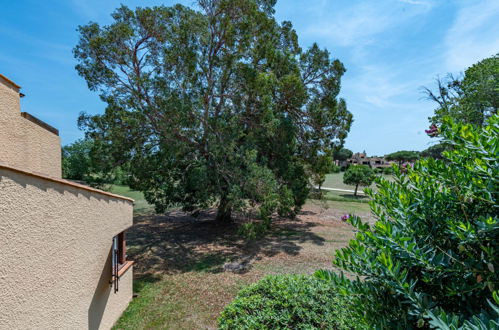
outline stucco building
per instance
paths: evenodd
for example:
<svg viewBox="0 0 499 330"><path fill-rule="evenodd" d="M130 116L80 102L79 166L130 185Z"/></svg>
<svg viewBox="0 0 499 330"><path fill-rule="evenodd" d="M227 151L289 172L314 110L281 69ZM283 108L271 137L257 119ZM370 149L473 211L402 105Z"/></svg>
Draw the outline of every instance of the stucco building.
<svg viewBox="0 0 499 330"><path fill-rule="evenodd" d="M344 165L366 165L372 168L382 168L391 167L392 163L392 162L388 161L383 157L371 156L373 157L368 157L365 152L361 153L357 153L353 154L351 158L346 161Z"/></svg>
<svg viewBox="0 0 499 330"><path fill-rule="evenodd" d="M26 113L20 113L20 87L0 74L0 329L110 329L132 299L132 262L126 259L125 236L123 231L132 226L133 200L61 179L61 147L57 130Z"/></svg>

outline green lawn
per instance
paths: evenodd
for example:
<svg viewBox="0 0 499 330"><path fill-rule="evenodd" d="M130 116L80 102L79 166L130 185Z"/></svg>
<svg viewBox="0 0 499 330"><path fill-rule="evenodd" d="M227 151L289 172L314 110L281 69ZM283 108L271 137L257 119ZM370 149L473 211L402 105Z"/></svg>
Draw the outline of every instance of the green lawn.
<svg viewBox="0 0 499 330"><path fill-rule="evenodd" d="M367 198L354 200L353 201L354 197L347 198L336 195L335 196L336 192L328 192L325 196L324 200L310 200L306 202L309 204L324 205L325 208L330 208L344 214L346 213L361 214L366 214L370 213L370 207L368 203L369 199Z"/></svg>
<svg viewBox="0 0 499 330"><path fill-rule="evenodd" d="M341 173L335 173L326 175L326 178L322 186L326 188L333 188L349 190L354 190L356 186L347 185L343 183L343 176L344 172L339 172ZM383 177L389 179L387 180L392 180L392 176L390 175L383 175ZM374 182L370 187L371 189L376 190L376 186ZM366 188L364 187L359 187L359 190Z"/></svg>
<svg viewBox="0 0 499 330"><path fill-rule="evenodd" d="M333 191L323 191L323 198L329 201L337 202L337 206L339 209L343 208L349 204L355 203L356 204L367 204L370 199L367 195L362 194L358 194L358 196L354 196L354 194L349 192Z"/></svg>
<svg viewBox="0 0 499 330"><path fill-rule="evenodd" d="M112 185L108 190L113 193L134 199L134 213L139 214L149 213L154 212L154 206L151 205L145 200L143 192L132 190L127 186L116 185Z"/></svg>

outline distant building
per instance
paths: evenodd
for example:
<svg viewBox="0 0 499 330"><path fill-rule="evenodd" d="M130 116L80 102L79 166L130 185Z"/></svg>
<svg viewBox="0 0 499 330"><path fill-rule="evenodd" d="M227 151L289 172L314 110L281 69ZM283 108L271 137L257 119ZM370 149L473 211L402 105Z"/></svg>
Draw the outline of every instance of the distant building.
<svg viewBox="0 0 499 330"><path fill-rule="evenodd" d="M0 289L0 329L110 329L132 299L132 261L127 259L124 231L133 225L133 200L62 179L61 174L61 149L58 130L25 112L20 113L20 87L0 74Z"/></svg>
<svg viewBox="0 0 499 330"><path fill-rule="evenodd" d="M338 166L359 165L366 165L372 168L383 168L390 167L392 163L391 161L387 161L384 157L380 157L376 156L368 157L365 152L361 153L358 152L352 155L352 157L345 161L339 162Z"/></svg>

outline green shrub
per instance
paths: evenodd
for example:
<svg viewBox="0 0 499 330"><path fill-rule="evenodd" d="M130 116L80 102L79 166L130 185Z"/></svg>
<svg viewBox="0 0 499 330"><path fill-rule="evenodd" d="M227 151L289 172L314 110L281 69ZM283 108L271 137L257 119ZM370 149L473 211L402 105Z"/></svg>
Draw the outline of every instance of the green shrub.
<svg viewBox="0 0 499 330"><path fill-rule="evenodd" d="M359 308L366 313L373 326L388 328L438 327L442 329L499 329L499 308L493 304L498 304L499 274L499 115L489 118L489 124L482 128L474 128L469 125L457 125L447 120L439 132L452 149L443 153L445 160L425 159L418 162L403 175L397 167L393 183L379 178L377 194L370 191L372 212L378 220L374 226L362 223L358 217L351 216L349 220L359 231L347 248L337 251L334 264L364 278L352 281L329 272L319 271L317 275L323 278L330 278L338 287L339 292L356 297Z"/></svg>
<svg viewBox="0 0 499 330"><path fill-rule="evenodd" d="M330 173L340 173L341 168L339 168L341 167L334 164L331 165L331 169Z"/></svg>
<svg viewBox="0 0 499 330"><path fill-rule="evenodd" d="M392 167L387 167L383 169L383 174L388 175L392 175L393 173L394 172Z"/></svg>
<svg viewBox="0 0 499 330"><path fill-rule="evenodd" d="M364 328L359 317L352 312L349 298L337 295L332 283L311 276L295 275L280 275L278 276L268 276L240 291L235 300L226 307L219 318L219 329L226 329L360 329Z"/></svg>
<svg viewBox="0 0 499 330"><path fill-rule="evenodd" d="M241 225L238 229L238 234L248 239L252 240L263 237L270 229L271 225L271 219L267 219L261 222L248 222Z"/></svg>

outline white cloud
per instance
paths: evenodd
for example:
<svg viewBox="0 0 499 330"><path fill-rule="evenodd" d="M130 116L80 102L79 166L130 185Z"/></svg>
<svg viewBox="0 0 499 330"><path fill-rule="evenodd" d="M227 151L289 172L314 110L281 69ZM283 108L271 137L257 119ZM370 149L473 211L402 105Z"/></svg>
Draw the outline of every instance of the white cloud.
<svg viewBox="0 0 499 330"><path fill-rule="evenodd" d="M343 46L349 46L361 42L366 42L370 37L383 31L390 25L390 20L377 14L375 7L369 6L362 4L353 9L349 8L348 13L343 13L340 15L335 15L327 22L323 22L311 25L307 32L327 37L331 39L337 44Z"/></svg>
<svg viewBox="0 0 499 330"><path fill-rule="evenodd" d="M455 72L460 71L464 71L466 68L484 58L491 56L499 52L499 1L493 0L474 1L472 5L470 5L460 8L454 21L445 38L445 63L447 71ZM470 4L468 2L462 4Z"/></svg>
<svg viewBox="0 0 499 330"><path fill-rule="evenodd" d="M394 108L402 105L397 97L403 96L412 90L416 89L413 82L403 78L404 72L401 72L394 66L368 64L361 67L361 73L351 79L347 79L344 83L345 89L349 90L353 97L359 101L363 102L373 108Z"/></svg>
<svg viewBox="0 0 499 330"><path fill-rule="evenodd" d="M414 5L419 5L428 6L430 7L434 5L434 2L430 1L420 0L398 0L401 2Z"/></svg>
<svg viewBox="0 0 499 330"><path fill-rule="evenodd" d="M324 37L331 41L336 45L343 46L366 46L375 42L375 37L390 29L392 29L418 15L426 13L431 6L413 6L407 8L395 5L391 2L366 2L358 2L356 5L338 10L328 10L322 6L323 12L321 19L316 20L316 23L311 24L305 32L308 34ZM427 4L427 1L413 0L405 0L404 2Z"/></svg>

